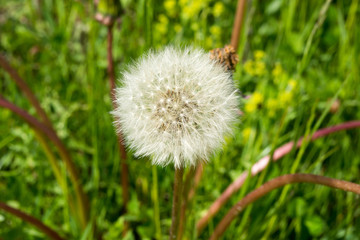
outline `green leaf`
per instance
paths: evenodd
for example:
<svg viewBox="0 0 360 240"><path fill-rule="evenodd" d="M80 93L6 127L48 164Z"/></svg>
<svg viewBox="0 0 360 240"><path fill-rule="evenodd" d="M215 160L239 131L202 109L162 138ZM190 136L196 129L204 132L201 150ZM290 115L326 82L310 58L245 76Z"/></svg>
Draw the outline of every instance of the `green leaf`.
<svg viewBox="0 0 360 240"><path fill-rule="evenodd" d="M309 232L312 236L317 237L323 234L327 228L327 224L326 223L320 216L314 215L306 218L305 223L305 225L309 231Z"/></svg>

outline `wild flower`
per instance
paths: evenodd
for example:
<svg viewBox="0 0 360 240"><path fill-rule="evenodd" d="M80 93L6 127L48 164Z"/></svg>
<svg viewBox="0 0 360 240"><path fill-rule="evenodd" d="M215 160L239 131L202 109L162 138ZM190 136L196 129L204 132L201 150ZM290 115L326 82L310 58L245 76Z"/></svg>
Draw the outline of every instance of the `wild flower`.
<svg viewBox="0 0 360 240"><path fill-rule="evenodd" d="M274 117L276 114L277 109L278 111L279 105L278 100L273 98L271 98L266 101L266 105L268 112L269 117Z"/></svg>
<svg viewBox="0 0 360 240"><path fill-rule="evenodd" d="M245 128L244 128L242 132L243 140L244 143L248 141L252 132L253 131L251 127L247 127Z"/></svg>
<svg viewBox="0 0 360 240"><path fill-rule="evenodd" d="M216 2L213 8L213 14L216 18L217 17L221 16L224 11L224 4L221 2Z"/></svg>
<svg viewBox="0 0 360 240"><path fill-rule="evenodd" d="M296 89L297 85L297 81L294 79L290 79L288 83L289 90L293 90L292 91Z"/></svg>
<svg viewBox="0 0 360 240"><path fill-rule="evenodd" d="M245 72L252 76L263 76L266 72L266 66L264 62L260 60L252 61L254 60L249 60L245 62L244 67Z"/></svg>
<svg viewBox="0 0 360 240"><path fill-rule="evenodd" d="M254 53L254 56L255 60L260 61L258 60L262 60L265 56L266 55L264 51L260 50L256 50Z"/></svg>
<svg viewBox="0 0 360 240"><path fill-rule="evenodd" d="M221 35L222 31L220 27L216 25L212 25L214 26L211 26L209 30L211 34L215 36L215 37L219 37Z"/></svg>
<svg viewBox="0 0 360 240"><path fill-rule="evenodd" d="M164 3L164 7L169 16L174 17L175 17L177 12L176 7L176 1L174 0L166 0Z"/></svg>
<svg viewBox="0 0 360 240"><path fill-rule="evenodd" d="M293 92L291 91L284 91L280 92L278 96L279 102L282 107L288 107L291 102L293 98Z"/></svg>
<svg viewBox="0 0 360 240"><path fill-rule="evenodd" d="M251 113L256 111L258 107L258 106L262 104L264 99L263 94L262 94L258 92L254 92L254 93L245 105L245 110L247 113Z"/></svg>
<svg viewBox="0 0 360 240"><path fill-rule="evenodd" d="M283 69L281 64L280 63L276 63L274 69L272 71L272 75L276 78L280 76L283 72Z"/></svg>
<svg viewBox="0 0 360 240"><path fill-rule="evenodd" d="M160 14L158 18L159 22L155 24L155 27L156 31L162 35L165 35L168 31L168 26L169 20L166 15L162 14Z"/></svg>
<svg viewBox="0 0 360 240"><path fill-rule="evenodd" d="M200 161L206 161L215 149L219 148L224 141L224 136L230 133L234 121L237 117L238 98L229 72L225 71L221 65L210 59L209 55L198 49L189 48L181 49L173 47L167 47L163 51L155 52L150 52L144 57L137 61L123 74L122 79L123 86L116 90L116 103L118 107L112 112L118 119L118 130L124 134L127 143L135 152L135 156L151 156L154 164L162 165L173 164L177 169L186 165L195 165Z"/></svg>
<svg viewBox="0 0 360 240"><path fill-rule="evenodd" d="M254 67L254 72L256 76L262 76L264 75L266 71L266 67L264 62L262 61L256 61Z"/></svg>

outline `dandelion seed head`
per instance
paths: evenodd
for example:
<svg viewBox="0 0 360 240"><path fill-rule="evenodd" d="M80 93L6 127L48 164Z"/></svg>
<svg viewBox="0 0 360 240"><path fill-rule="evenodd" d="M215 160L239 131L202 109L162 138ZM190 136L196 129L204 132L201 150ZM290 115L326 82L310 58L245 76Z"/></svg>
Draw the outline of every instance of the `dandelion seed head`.
<svg viewBox="0 0 360 240"><path fill-rule="evenodd" d="M238 98L230 74L214 61L202 50L191 48L180 49L173 47L167 47L161 52L151 52L130 66L128 71L124 72L122 78L122 86L116 90L116 102L117 108L111 113L116 117L118 129L125 137L126 142L135 152L137 156L151 156L154 164L165 166L171 163L177 168L189 165L195 165L200 161L207 161L211 154L223 144L225 135L230 133L234 122L237 117Z"/></svg>

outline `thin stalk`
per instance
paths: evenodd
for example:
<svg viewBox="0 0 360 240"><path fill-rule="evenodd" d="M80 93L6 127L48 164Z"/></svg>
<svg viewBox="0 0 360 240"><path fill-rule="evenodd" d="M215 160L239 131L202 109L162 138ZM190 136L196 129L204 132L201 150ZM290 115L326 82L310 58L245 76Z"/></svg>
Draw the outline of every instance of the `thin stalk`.
<svg viewBox="0 0 360 240"><path fill-rule="evenodd" d="M114 68L112 51L113 39L113 24L112 24L107 27L108 28L107 35L107 61L108 63L107 70L110 82L111 99L113 100L114 98L114 91L116 86L115 83L115 75Z"/></svg>
<svg viewBox="0 0 360 240"><path fill-rule="evenodd" d="M312 42L315 35L318 30L323 24L326 18L326 15L332 0L327 0L323 5L320 10L318 18L308 38L303 52L303 56L300 63L300 74L305 68L305 63L308 61L309 57L309 53Z"/></svg>
<svg viewBox="0 0 360 240"><path fill-rule="evenodd" d="M215 200L208 210L206 214L198 221L197 226L197 230L200 234L210 220L221 208L230 198L232 195L240 189L250 174L246 171L239 176L236 180L229 185L219 198ZM319 138L330 134L338 131L356 128L360 128L360 120L358 121L351 121L339 124L340 125L333 126L326 128L320 129L313 134L311 138L311 142ZM272 161L277 161L287 154L291 152L293 148L299 148L303 143L304 139L300 138L296 144L292 141L285 144L276 149L272 157ZM267 155L254 164L251 169L251 176L255 176L262 171L267 167L271 159L269 155Z"/></svg>
<svg viewBox="0 0 360 240"><path fill-rule="evenodd" d="M155 228L156 230L155 235L156 239L161 240L162 238L161 228L160 219L159 201L158 194L158 182L157 167L158 166L154 165L152 167L152 175L153 179L152 188L152 196L154 207L154 214Z"/></svg>
<svg viewBox="0 0 360 240"><path fill-rule="evenodd" d="M39 130L35 129L34 128L35 135L37 139L40 143L47 157L54 172L55 177L58 183L62 189L65 194L67 191L67 187L63 176L62 175L60 168L56 160L56 158L51 149L49 143L46 139L45 137Z"/></svg>
<svg viewBox="0 0 360 240"><path fill-rule="evenodd" d="M76 195L80 221L83 229L87 226L88 216L88 203L87 198L84 192L80 181L78 175L78 173L65 146L54 131L48 127L43 123L39 121L24 110L11 103L6 100L0 95L0 106L6 108L10 110L16 114L28 123L32 128L39 130L43 134L49 138L58 149L60 155L64 161L67 168L69 172L70 178L74 186L75 192Z"/></svg>
<svg viewBox="0 0 360 240"><path fill-rule="evenodd" d="M76 192L79 208L81 225L84 230L86 226L88 219L88 201L86 196L83 191L82 187L79 180L78 174L70 154L65 146L57 135L45 111L44 111L36 97L24 80L20 76L11 66L1 54L0 56L0 66L8 73L31 103L35 108L37 113L40 117L44 125L43 129L48 128L47 132L53 137L54 143L67 167L70 175L70 178L74 186ZM4 99L0 95L0 101ZM21 109L20 110L26 113L28 113ZM27 114L31 117L33 116ZM40 125L42 124L40 121Z"/></svg>
<svg viewBox="0 0 360 240"><path fill-rule="evenodd" d="M173 195L172 216L172 224L170 230L170 240L173 240L177 238L177 232L178 234L180 216L181 208L182 197L183 185L183 180L184 168L180 167L175 169L174 186Z"/></svg>
<svg viewBox="0 0 360 240"><path fill-rule="evenodd" d="M182 197L182 203L180 216L178 234L177 239L180 240L181 240L183 236L184 230L186 227L186 212L188 203L190 199L189 198L189 192L193 184L196 171L196 169L195 167L191 167L187 175L186 175Z"/></svg>
<svg viewBox="0 0 360 240"><path fill-rule="evenodd" d="M0 209L2 209L7 212L18 217L23 220L34 226L49 237L50 238L54 240L64 240L59 234L36 218L25 213L6 204L2 202L0 202Z"/></svg>
<svg viewBox="0 0 360 240"><path fill-rule="evenodd" d="M204 165L200 163L199 163L196 169L196 171L194 179L194 183L188 193L188 197L189 201L194 197L196 189L198 186L202 177L204 169Z"/></svg>
<svg viewBox="0 0 360 240"><path fill-rule="evenodd" d="M282 187L288 184L301 183L310 183L322 185L341 190L355 193L360 195L360 185L346 181L331 178L312 174L287 174L273 179L267 182L255 190L251 192L247 195L231 208L225 216L220 222L215 229L212 236L211 235L210 240L214 240L219 238L225 231L230 225L230 224L243 210L245 208L250 204L254 202L268 193L280 187Z"/></svg>
<svg viewBox="0 0 360 240"><path fill-rule="evenodd" d="M124 213L128 212L127 211L127 207L129 200L129 168L127 162L127 156L122 134L118 132L117 136L119 151L120 149L121 169L121 181L123 197ZM113 39L113 34L112 30L114 26L112 24L108 26L107 39L107 55L108 67L107 69L110 82L110 93L114 110L117 108L115 100L115 88L116 90L115 77L113 59L112 51ZM126 221L125 226L125 233L128 229L128 225Z"/></svg>
<svg viewBox="0 0 360 240"><path fill-rule="evenodd" d="M33 105L36 110L37 113L45 124L49 127L53 126L52 125L50 120L37 99L34 94L26 83L15 70L11 66L6 60L4 56L0 55L0 66L8 73L28 99L32 105Z"/></svg>
<svg viewBox="0 0 360 240"><path fill-rule="evenodd" d="M76 213L76 209L73 203L75 203L74 202L68 191L68 186L66 180L66 173L63 174L56 160L56 156L55 155L52 151L50 147L49 143L46 138L39 130L35 129L34 128L35 135L38 141L40 142L53 170L58 183L60 186L64 194L69 205L70 209L72 213Z"/></svg>
<svg viewBox="0 0 360 240"><path fill-rule="evenodd" d="M235 18L232 32L231 41L231 45L235 50L236 53L238 48L240 36L242 28L244 15L246 3L246 0L238 0Z"/></svg>

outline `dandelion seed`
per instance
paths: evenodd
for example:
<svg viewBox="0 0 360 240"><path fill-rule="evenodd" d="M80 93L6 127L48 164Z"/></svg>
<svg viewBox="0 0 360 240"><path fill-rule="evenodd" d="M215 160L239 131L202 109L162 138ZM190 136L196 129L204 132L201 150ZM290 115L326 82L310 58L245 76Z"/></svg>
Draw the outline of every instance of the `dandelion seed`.
<svg viewBox="0 0 360 240"><path fill-rule="evenodd" d="M188 165L196 165L199 161L208 159L212 153L224 143L224 136L230 133L238 111L238 98L231 78L231 74L225 70L201 50L191 48L181 49L173 47L168 47L162 51L156 53L152 52L137 62L124 73L122 78L123 86L116 91L116 101L118 107L111 113L118 119L118 131L122 132L129 147L134 150L136 156L151 156L154 164L164 165L171 164L178 168ZM137 105L145 106L143 110L137 110ZM135 119L131 112L135 112L139 116Z"/></svg>

